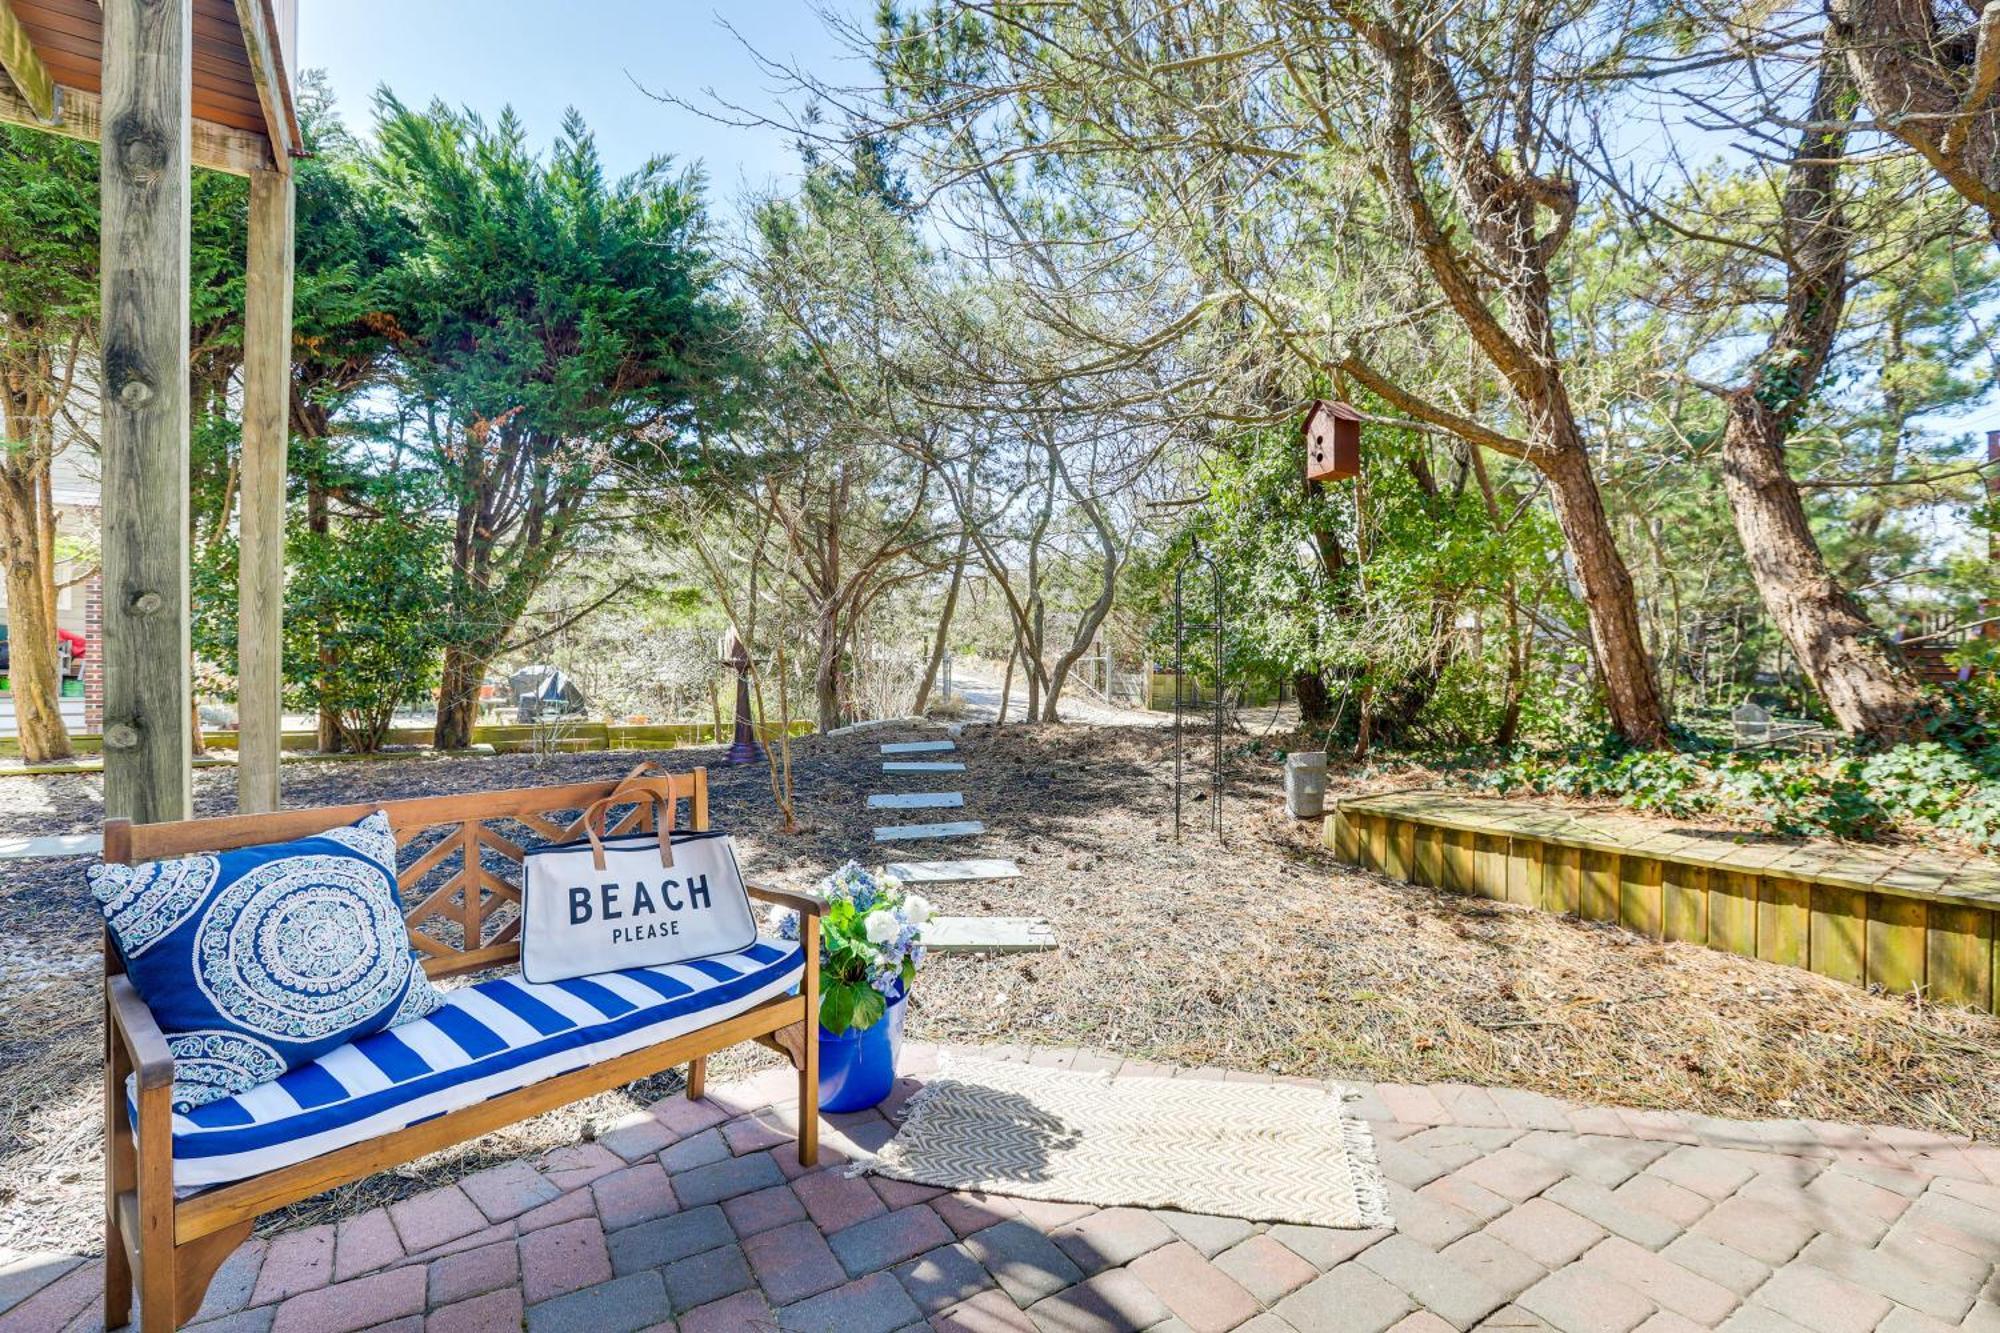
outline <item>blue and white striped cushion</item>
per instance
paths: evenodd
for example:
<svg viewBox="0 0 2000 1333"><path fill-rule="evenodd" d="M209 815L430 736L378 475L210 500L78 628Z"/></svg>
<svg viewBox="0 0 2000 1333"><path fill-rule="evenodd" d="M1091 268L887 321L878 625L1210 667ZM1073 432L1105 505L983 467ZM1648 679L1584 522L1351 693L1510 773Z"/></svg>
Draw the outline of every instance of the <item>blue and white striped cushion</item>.
<svg viewBox="0 0 2000 1333"><path fill-rule="evenodd" d="M741 953L538 985L512 975L448 993L445 1003L429 1016L360 1038L259 1086L173 1116L174 1180L180 1190L225 1183L292 1164L707 1026L794 988L803 968L798 943L762 939Z"/></svg>

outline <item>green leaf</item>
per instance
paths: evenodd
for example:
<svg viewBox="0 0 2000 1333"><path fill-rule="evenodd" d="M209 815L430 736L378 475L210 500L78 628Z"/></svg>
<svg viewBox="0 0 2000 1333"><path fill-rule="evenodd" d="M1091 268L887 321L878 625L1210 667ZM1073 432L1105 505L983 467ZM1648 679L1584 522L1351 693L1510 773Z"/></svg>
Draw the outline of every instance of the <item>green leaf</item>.
<svg viewBox="0 0 2000 1333"><path fill-rule="evenodd" d="M826 985L823 990L820 1011L820 1024L829 1033L839 1035L847 1031L853 1022L857 1006L859 988L850 983L837 982Z"/></svg>
<svg viewBox="0 0 2000 1333"><path fill-rule="evenodd" d="M862 986L857 988L852 1017L853 1027L862 1030L869 1028L881 1019L886 1011L886 1001L872 986Z"/></svg>

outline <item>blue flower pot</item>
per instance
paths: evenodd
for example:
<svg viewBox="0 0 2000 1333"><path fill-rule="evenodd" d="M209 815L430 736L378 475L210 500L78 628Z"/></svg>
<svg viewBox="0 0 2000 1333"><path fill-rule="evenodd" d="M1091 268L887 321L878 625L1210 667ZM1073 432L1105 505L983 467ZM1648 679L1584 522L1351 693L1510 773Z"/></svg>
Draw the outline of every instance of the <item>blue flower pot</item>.
<svg viewBox="0 0 2000 1333"><path fill-rule="evenodd" d="M903 1034L907 992L899 986L896 994L888 999L884 1016L867 1029L850 1029L838 1036L821 1027L819 1033L820 1068L819 1099L822 1112L839 1113L863 1110L881 1103L893 1089Z"/></svg>

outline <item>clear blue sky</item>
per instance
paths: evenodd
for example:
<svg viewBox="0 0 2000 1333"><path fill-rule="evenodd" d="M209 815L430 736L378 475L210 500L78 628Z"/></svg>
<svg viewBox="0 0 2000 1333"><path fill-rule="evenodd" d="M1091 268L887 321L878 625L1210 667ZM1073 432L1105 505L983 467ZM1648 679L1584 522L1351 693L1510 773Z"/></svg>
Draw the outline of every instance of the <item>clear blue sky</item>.
<svg viewBox="0 0 2000 1333"><path fill-rule="evenodd" d="M553 138L566 107L575 106L596 134L607 166L615 175L633 169L656 152L705 165L715 205L724 209L743 187L782 183L793 176L797 158L782 131L721 126L642 91L664 89L704 106L703 88L739 105L767 111L777 105L777 84L718 20L719 13L765 56L802 65L834 83L858 82L863 73L821 21L816 0L594 0L301 0L298 64L327 71L344 118L359 132L371 126L373 92L386 83L404 102L421 105L437 98L490 115L511 104L539 145ZM829 0L829 6L865 17L874 7L863 0Z"/></svg>

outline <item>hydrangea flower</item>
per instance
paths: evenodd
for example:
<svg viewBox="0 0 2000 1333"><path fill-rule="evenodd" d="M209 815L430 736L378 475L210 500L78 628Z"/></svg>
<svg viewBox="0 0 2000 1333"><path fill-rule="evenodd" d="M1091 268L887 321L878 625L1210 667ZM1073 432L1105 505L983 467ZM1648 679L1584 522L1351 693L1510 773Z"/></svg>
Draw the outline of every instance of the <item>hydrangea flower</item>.
<svg viewBox="0 0 2000 1333"><path fill-rule="evenodd" d="M826 877L818 888L828 907L821 921L822 1021L834 1033L879 1022L885 1004L902 998L924 959L920 927L934 916L931 904L920 896L905 893L903 884L891 875L877 875L851 860ZM782 938L798 939L799 922L778 919Z"/></svg>

